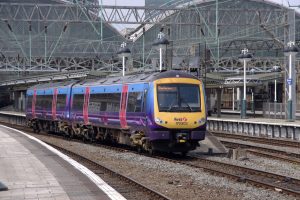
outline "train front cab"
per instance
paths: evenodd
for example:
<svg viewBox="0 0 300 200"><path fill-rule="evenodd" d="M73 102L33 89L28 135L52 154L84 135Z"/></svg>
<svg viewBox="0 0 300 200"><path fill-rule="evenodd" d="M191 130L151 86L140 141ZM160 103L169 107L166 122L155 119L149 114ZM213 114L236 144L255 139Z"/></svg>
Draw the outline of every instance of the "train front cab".
<svg viewBox="0 0 300 200"><path fill-rule="evenodd" d="M172 152L180 152L185 153L196 148L199 145L199 141L204 140L206 129L206 112L204 92L202 82L196 79L190 78L163 78L165 79L160 79L153 82L153 119L154 123L149 134L153 150Z"/></svg>

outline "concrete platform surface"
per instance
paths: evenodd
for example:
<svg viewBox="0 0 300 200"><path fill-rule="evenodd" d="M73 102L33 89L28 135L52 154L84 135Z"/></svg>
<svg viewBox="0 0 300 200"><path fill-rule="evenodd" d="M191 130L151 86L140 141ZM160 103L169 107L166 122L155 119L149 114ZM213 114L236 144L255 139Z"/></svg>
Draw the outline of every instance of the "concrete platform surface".
<svg viewBox="0 0 300 200"><path fill-rule="evenodd" d="M221 116L230 116L235 115L235 117L240 115L241 111L239 110L226 109L222 109L221 112ZM247 111L247 115L252 117L253 119L253 116L261 117L264 114L263 111L259 110L255 111L255 115L252 111L248 110ZM298 109L295 114L298 121L299 119L300 121L300 112ZM282 112L277 112L277 118L281 117L280 116L280 115L284 115L286 113ZM271 116L274 115L274 112L270 111L272 112L270 112ZM215 116L218 114L214 113L213 116ZM267 112L266 115L267 116L268 116Z"/></svg>
<svg viewBox="0 0 300 200"><path fill-rule="evenodd" d="M24 112L9 111L0 111L0 114L11 115L20 116L25 117L26 116Z"/></svg>
<svg viewBox="0 0 300 200"><path fill-rule="evenodd" d="M8 187L8 191L0 191L0 200L7 200L33 199L44 200L77 200L82 199L87 200L102 199L100 200L115 199L124 199L122 196L104 182L94 183L91 179L101 179L96 177L91 178L86 175L91 172L79 172L79 167L83 169L86 167L72 165L60 155L51 150L40 143L22 133L0 125L0 181ZM105 187L104 192L101 187Z"/></svg>
<svg viewBox="0 0 300 200"><path fill-rule="evenodd" d="M259 124L263 124L278 125L278 124L290 126L300 127L300 120L296 120L293 122L288 122L287 120L283 119L264 118L262 117L253 117L250 115L245 119L241 119L239 115L238 116L239 112L241 111L223 110L222 111L223 113L220 118L216 117L216 115L206 118L209 120L216 121L241 122L254 123ZM6 111L0 111L0 114L9 115L13 115L18 116L25 117L25 113L24 112ZM229 115L231 114L237 114L237 115ZM297 113L297 115L300 115L300 113ZM226 114L226 113L230 113L230 114Z"/></svg>
<svg viewBox="0 0 300 200"><path fill-rule="evenodd" d="M239 122L243 123L243 122L247 123L260 124L279 125L282 125L294 127L300 127L300 121L298 120L297 120L293 122L288 122L287 120L283 119L261 118L263 117L257 118L253 118L249 117L245 119L241 119L240 117L236 116L232 116L224 115L219 118L217 117L208 117L208 120L213 121L220 121L235 122Z"/></svg>

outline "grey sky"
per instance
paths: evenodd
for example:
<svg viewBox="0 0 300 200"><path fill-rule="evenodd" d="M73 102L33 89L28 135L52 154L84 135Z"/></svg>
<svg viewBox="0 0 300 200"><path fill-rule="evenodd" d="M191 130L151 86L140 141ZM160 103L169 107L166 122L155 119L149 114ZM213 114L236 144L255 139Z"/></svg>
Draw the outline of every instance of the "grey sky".
<svg viewBox="0 0 300 200"><path fill-rule="evenodd" d="M144 0L102 0L104 5L113 5L128 6L144 6L145 2L144 4ZM98 1L101 2L101 0Z"/></svg>
<svg viewBox="0 0 300 200"><path fill-rule="evenodd" d="M143 6L145 4L145 0L102 0L104 5L126 5ZM290 5L299 6L300 4L300 0L269 0L279 4L288 5L288 1L290 4ZM101 0L98 1L101 2ZM168 0L165 1L168 2Z"/></svg>

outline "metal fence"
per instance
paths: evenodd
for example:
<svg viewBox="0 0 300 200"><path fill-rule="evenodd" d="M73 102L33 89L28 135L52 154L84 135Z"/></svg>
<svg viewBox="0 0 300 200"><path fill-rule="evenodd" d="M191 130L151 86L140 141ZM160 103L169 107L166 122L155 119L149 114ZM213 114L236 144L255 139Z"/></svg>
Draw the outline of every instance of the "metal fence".
<svg viewBox="0 0 300 200"><path fill-rule="evenodd" d="M264 102L263 105L263 116L269 118L285 119L286 117L286 104L284 103L276 103ZM296 107L296 113L299 113L300 115L300 104L297 104Z"/></svg>

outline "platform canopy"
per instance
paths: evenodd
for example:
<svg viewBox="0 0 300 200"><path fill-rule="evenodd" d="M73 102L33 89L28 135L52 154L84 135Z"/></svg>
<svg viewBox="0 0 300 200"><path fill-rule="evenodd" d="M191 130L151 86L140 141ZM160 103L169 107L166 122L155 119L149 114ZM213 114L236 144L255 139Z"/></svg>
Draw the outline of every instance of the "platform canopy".
<svg viewBox="0 0 300 200"><path fill-rule="evenodd" d="M115 53L119 47L124 38L114 27L107 23L103 23L99 14L101 8L98 0L42 0L38 1L34 0L0 0L0 78L2 74L2 80L7 78L7 73L11 76L17 73L19 76L30 75L34 75L44 73L52 73L64 71L72 71L97 69L112 70L111 61L115 59Z"/></svg>
<svg viewBox="0 0 300 200"><path fill-rule="evenodd" d="M0 76L2 80L10 78L14 75L19 77L62 72L75 72L79 70L92 70L116 72L121 71L121 65L116 53L122 42L126 41L132 53L132 57L128 62L129 69L139 71L156 69L158 65L158 52L151 47L159 32L163 32L169 41L163 63L167 69L173 68L193 71L197 70L200 77L206 77L206 73L215 73L226 74L223 78L241 73L242 64L238 60L238 56L243 48L247 48L253 55L253 60L248 63L248 69L255 73L269 73L273 66L279 66L285 70L285 59L282 51L288 41L294 40L298 47L300 42L300 14L291 7L283 6L272 0L187 0L180 1L146 0L144 6L113 6L101 5L98 0L44 0L40 1L32 0L0 0ZM115 29L113 24L137 24L138 28L123 32ZM299 71L299 54L295 61Z"/></svg>

